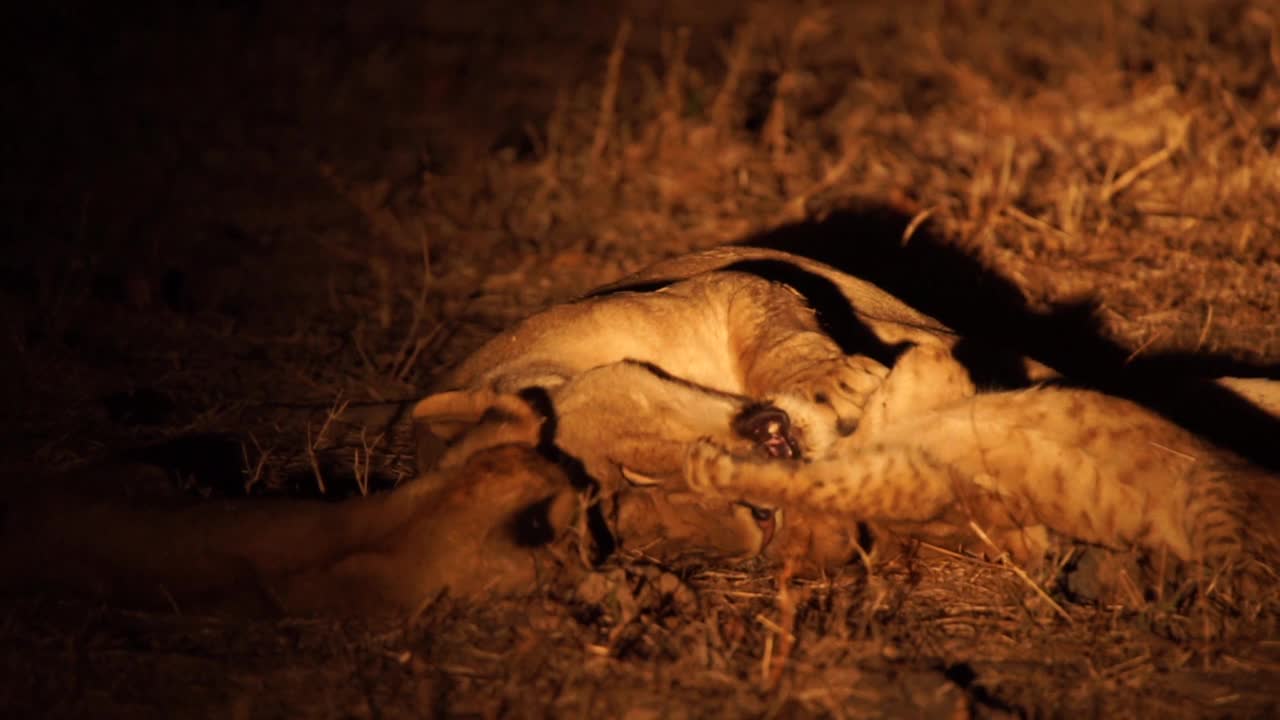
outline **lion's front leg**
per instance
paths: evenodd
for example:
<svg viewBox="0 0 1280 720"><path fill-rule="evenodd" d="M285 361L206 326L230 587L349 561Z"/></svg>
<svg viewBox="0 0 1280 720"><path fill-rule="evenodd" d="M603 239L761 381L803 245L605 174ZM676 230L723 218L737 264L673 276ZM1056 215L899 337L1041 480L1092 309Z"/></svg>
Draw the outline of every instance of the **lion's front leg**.
<svg viewBox="0 0 1280 720"><path fill-rule="evenodd" d="M814 511L846 516L851 520L883 520L917 522L932 521L947 512L956 498L956 481L951 468L920 448L901 446L880 446L843 456L811 462L776 460L737 457L707 438L691 446L684 465L685 479L691 489L704 494L740 500L767 506L795 505Z"/></svg>

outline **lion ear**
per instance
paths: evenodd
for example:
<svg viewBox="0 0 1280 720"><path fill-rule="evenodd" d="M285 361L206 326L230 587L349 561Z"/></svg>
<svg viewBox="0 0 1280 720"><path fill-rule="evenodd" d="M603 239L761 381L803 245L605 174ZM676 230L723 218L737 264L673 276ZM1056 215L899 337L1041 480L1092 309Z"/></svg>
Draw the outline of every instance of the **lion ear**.
<svg viewBox="0 0 1280 720"><path fill-rule="evenodd" d="M522 444L534 448L539 442L543 418L519 394L501 393L486 389L443 392L429 396L418 402L412 413L419 471L461 464L474 453L503 444Z"/></svg>
<svg viewBox="0 0 1280 720"><path fill-rule="evenodd" d="M498 394L488 390L457 390L430 395L418 402L413 409L412 418L416 432L426 431L445 443L451 443L466 430L480 422L484 415L498 403Z"/></svg>
<svg viewBox="0 0 1280 720"><path fill-rule="evenodd" d="M495 400L494 393L484 390L471 391L460 390L433 394L419 401L412 410L413 431L419 471L425 471L436 467L449 445L456 441L467 429L478 424L486 411L493 406Z"/></svg>

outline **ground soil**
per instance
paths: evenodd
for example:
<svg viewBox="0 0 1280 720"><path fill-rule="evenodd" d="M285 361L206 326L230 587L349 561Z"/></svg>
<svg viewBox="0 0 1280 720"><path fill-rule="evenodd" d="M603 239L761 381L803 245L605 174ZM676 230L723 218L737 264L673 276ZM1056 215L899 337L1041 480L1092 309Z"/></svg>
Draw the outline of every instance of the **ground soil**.
<svg viewBox="0 0 1280 720"><path fill-rule="evenodd" d="M958 302L909 293L945 284L966 298L1000 288L1035 311L1090 298L1101 333L1135 363L1172 352L1212 358L1211 367L1274 373L1280 355L1280 7L1268 0L1053 2L661 2L337 2L308 7L270 0L202 0L194 3L52 4L11 14L6 113L20 129L6 134L2 203L10 237L0 262L6 484L31 482L31 467L60 469L181 437L230 442L245 456L229 470L191 461L184 492L342 497L395 484L414 471L393 409L423 394L441 372L513 320L674 253L730 242L794 238L902 280L902 295L940 316ZM963 716L1266 717L1280 708L1280 632L1269 606L1210 634L1166 604L1114 609L1061 600L1068 622L1010 570L975 558L929 558L798 582L760 565L671 567L616 560L599 569L594 603L556 587L482 606L443 597L394 626L310 619L234 620L169 611L139 613L48 592L6 597L0 617L0 700L10 717L448 717ZM967 332L1018 335L999 315L944 317ZM952 264L925 264L922 248L944 248ZM354 420L325 425L331 408L345 404ZM985 280L953 278L976 261Z"/></svg>

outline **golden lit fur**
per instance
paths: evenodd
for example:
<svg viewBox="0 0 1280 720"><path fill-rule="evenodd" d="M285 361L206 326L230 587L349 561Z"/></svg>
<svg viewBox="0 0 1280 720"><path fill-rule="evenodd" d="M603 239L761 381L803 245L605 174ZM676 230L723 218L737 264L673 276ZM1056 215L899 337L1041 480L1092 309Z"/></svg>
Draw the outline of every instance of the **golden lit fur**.
<svg viewBox="0 0 1280 720"><path fill-rule="evenodd" d="M690 486L709 495L744 499L759 504L801 508L875 522L900 534L988 552L974 527L1022 562L1035 562L1045 553L1050 533L1114 549L1138 549L1216 571L1226 568L1253 583L1270 576L1268 564L1276 559L1277 479L1131 402L1087 390L1050 387L976 395L964 369L940 348L917 348L906 353L871 398L858 431L832 445L823 455L804 461L769 460L735 454L708 438L691 449L685 469Z"/></svg>
<svg viewBox="0 0 1280 720"><path fill-rule="evenodd" d="M94 593L128 605L262 612L360 614L382 610L410 611L447 586L453 594L475 596L532 587L540 566L555 561L543 549L519 544L518 514L539 503L550 527L564 529L575 511L576 499L560 471L526 446L506 445L475 455L459 467L435 472L388 493L336 503L262 499L174 503L122 498L88 498L73 491L51 490L8 500L0 540L0 577L6 585L51 584ZM131 480L138 474L162 472L146 466L124 466L109 472L92 470L98 481Z"/></svg>
<svg viewBox="0 0 1280 720"><path fill-rule="evenodd" d="M589 475L602 484L603 497L672 494L689 444L705 435L747 453L753 444L730 431L731 420L760 398L792 414L791 433L806 453L825 446L858 425L867 398L879 385L887 369L870 357L846 354L821 328L813 310L793 288L743 271L721 269L736 263L767 261L791 264L831 285L880 342L950 347L957 340L948 329L870 284L819 263L778 251L733 246L666 260L578 301L545 309L490 340L437 384L441 391L424 399L413 411L423 439L422 467L435 467L468 450L456 440L469 423L458 406L485 405L534 386L548 392L555 410L554 444L583 463ZM781 529L771 548L792 554L806 552L822 566L846 561L853 555L853 534L840 527L818 539L811 531L820 521L805 522L800 512L776 518ZM714 506L697 522L706 528L728 525L728 532L708 533L734 548L756 546L760 538L760 510L727 503ZM1047 369L1029 362L1032 374L1050 375Z"/></svg>
<svg viewBox="0 0 1280 720"><path fill-rule="evenodd" d="M422 448L420 477L387 494L333 504L254 500L180 505L84 495L55 480L39 492L6 499L0 521L0 583L56 583L133 601L291 612L410 612L444 589L469 598L521 590L575 567L563 545L584 523L584 480L598 485L586 498L601 512L622 548L667 560L688 554L725 559L767 553L805 562L815 572L853 557L855 520L867 519L915 536L966 534L971 519L1022 556L1040 551L1047 529L1110 547L1143 546L1189 560L1224 562L1254 558L1271 537L1252 514L1256 473L1136 405L1085 391L1044 389L970 397L973 389L949 357L957 338L950 331L874 287L828 267L774 251L730 247L667 261L579 302L549 308L486 343L413 410ZM786 261L828 282L849 302L856 318L886 345L916 344L890 373L872 358L845 354L821 328L812 309L791 287L724 266L743 261ZM1051 370L1028 360L1024 365L1033 380L1052 377ZM658 290L641 292L624 288L670 280ZM158 471L130 466L117 471L131 477ZM809 460L768 459L779 454L803 453ZM790 421L778 432L779 407Z"/></svg>
<svg viewBox="0 0 1280 720"><path fill-rule="evenodd" d="M473 423L443 464L390 492L333 503L285 499L202 500L106 492L101 488L167 484L162 469L144 465L93 467L65 477L31 478L7 484L35 489L4 499L0 516L0 585L11 588L52 585L94 594L125 605L258 614L318 613L357 616L411 612L446 589L452 596L475 598L526 591L584 566L566 545L581 522L581 499L563 468L536 451L544 419L517 396L500 396L458 411ZM763 522L745 505L676 488L670 491L624 493L606 500L614 537L633 549L667 561L690 554L710 559L758 555L772 533L772 522Z"/></svg>
<svg viewBox="0 0 1280 720"><path fill-rule="evenodd" d="M1019 457L1031 464L1025 482L1035 487L1065 451L1100 453L1103 469L1121 464L1103 444L1088 448L1103 435L1057 436L1024 432L1011 417L1018 412L1064 411L1078 403L1111 417L1117 453L1126 453L1124 427L1151 427L1197 444L1201 441L1133 403L1084 391L1049 390L987 395L965 402L973 390L964 371L948 355L956 339L948 329L869 284L816 262L770 250L737 247L692 254L658 264L578 302L550 308L491 340L444 380L445 396L540 387L550 391L558 420L555 441L611 491L632 491L620 478L650 477L653 485L668 488L694 437L700 433L730 456L745 457L743 478L765 471L780 479L796 472L838 472L851 452L896 506L863 513L833 508L811 496L801 500L778 489L756 495L725 493L725 499L745 499L757 509L785 505L777 538L767 551L784 557L807 553L819 567L847 561L853 553L853 519L903 520L909 534L928 537L938 518L956 509L957 491L945 488L918 498L913 483L898 483L893 469L876 469L873 438L897 439L917 454L941 453L948 470L963 459L948 456L949 447L991 455L988 446L1004 439L1011 477ZM892 387L880 387L886 370L869 357L845 356L819 329L812 310L790 287L733 269L743 262L787 262L832 284L881 342L917 345L894 370ZM1106 517L1107 507L1071 507L1074 516L1051 522L1056 505L1036 506L1020 501L1018 508L1001 508L989 522L1003 544L1025 556L1044 550L1046 524L1061 533L1110 546L1172 542L1168 549L1185 551L1191 541L1167 534L1159 541L1125 525L1123 512ZM767 459L728 427L752 396L787 411L798 443L807 456L831 459L813 463ZM951 443L961 411L980 409L994 417L991 433L958 446ZM1275 383L1232 380L1223 383L1263 407L1280 414ZM447 438L451 429L434 417L441 395L426 398L414 412L418 421ZM1020 499L1022 488L984 489L985 474L975 473L966 488ZM1029 378L1045 382L1057 376L1050 368L1024 359ZM957 517L951 514L936 527L954 536ZM674 280L655 292L632 292L626 289ZM705 523L722 523L723 515L711 513ZM1157 453L1149 462L1170 462ZM970 538L966 520L958 528Z"/></svg>

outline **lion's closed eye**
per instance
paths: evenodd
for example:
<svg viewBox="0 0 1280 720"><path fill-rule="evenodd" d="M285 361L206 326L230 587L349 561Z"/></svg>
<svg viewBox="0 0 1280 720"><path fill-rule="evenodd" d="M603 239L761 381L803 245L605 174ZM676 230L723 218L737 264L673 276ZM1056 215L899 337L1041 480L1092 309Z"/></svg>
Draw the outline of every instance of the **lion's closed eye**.
<svg viewBox="0 0 1280 720"><path fill-rule="evenodd" d="M745 508L762 533L761 550L767 547L775 534L778 526L779 518L777 509L759 506L739 500L735 505Z"/></svg>

